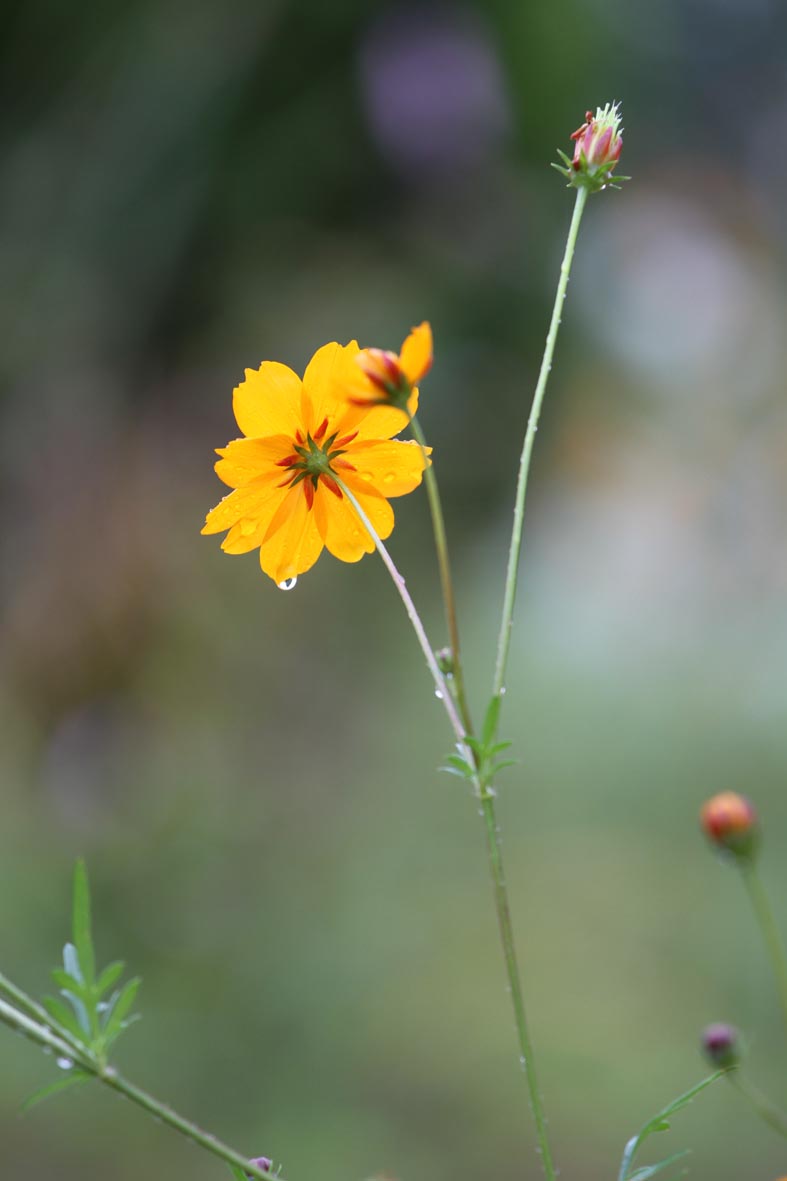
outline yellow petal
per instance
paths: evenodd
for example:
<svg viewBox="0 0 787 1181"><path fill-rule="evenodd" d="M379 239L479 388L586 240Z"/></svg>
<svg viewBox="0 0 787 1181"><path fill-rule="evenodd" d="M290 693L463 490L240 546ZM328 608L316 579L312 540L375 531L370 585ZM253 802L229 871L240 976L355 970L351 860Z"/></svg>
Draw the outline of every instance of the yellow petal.
<svg viewBox="0 0 787 1181"><path fill-rule="evenodd" d="M215 465L215 471L222 481L232 487L242 487L260 478L276 472L281 480L287 475L283 468L277 467L278 461L293 453L294 445L293 439L286 435L275 435L265 439L247 438L232 441L225 448L217 449L217 453L222 457Z"/></svg>
<svg viewBox="0 0 787 1181"><path fill-rule="evenodd" d="M249 369L245 370L246 380L234 389L233 396L233 407L236 420L243 434L250 438L276 434L286 434L294 437L295 431L302 427L300 409L301 379L288 367L278 362L264 361L257 371Z"/></svg>
<svg viewBox="0 0 787 1181"><path fill-rule="evenodd" d="M345 347L335 342L325 345L316 352L306 368L303 381L304 398L302 416L307 422L307 428L313 432L319 428L325 418L329 418L329 429L331 433L346 410L346 389L349 384L358 380L359 371L354 359L360 351L357 341L352 341Z"/></svg>
<svg viewBox="0 0 787 1181"><path fill-rule="evenodd" d="M285 490L275 487L279 481L272 478L255 486L239 489L227 495L207 516L205 525L201 532L205 534L217 533L231 528L242 521L264 522L266 528Z"/></svg>
<svg viewBox="0 0 787 1181"><path fill-rule="evenodd" d="M400 364L411 385L417 385L431 367L433 358L433 345L431 327L429 322L424 321L417 327L412 329L410 334L403 343L400 355Z"/></svg>
<svg viewBox="0 0 787 1181"><path fill-rule="evenodd" d="M386 440L406 429L409 420L406 412L395 407L383 405L374 406L349 406L340 421L340 435L355 431L357 440L362 441L375 439ZM416 413L418 405L418 390L414 388L407 406L411 416Z"/></svg>
<svg viewBox="0 0 787 1181"><path fill-rule="evenodd" d="M309 510L302 486L301 483L288 491L272 520L260 547L260 562L262 570L277 583L295 577L311 568L323 550L324 542L317 526L314 510ZM318 489L315 495L315 505L317 501Z"/></svg>
<svg viewBox="0 0 787 1181"><path fill-rule="evenodd" d="M317 523L329 551L336 557L345 562L356 562L366 553L372 552L375 547L373 540L346 496L339 499L321 488L322 496L319 506L315 503L317 511ZM378 535L383 539L390 535L394 524L394 514L388 502L381 496L368 493L359 493L353 490Z"/></svg>
<svg viewBox="0 0 787 1181"><path fill-rule="evenodd" d="M392 440L373 440L350 445L344 458L356 468L356 472L342 471L342 477L354 493L376 490L385 497L400 496L409 493L420 484L425 465L424 456L419 445L415 442Z"/></svg>

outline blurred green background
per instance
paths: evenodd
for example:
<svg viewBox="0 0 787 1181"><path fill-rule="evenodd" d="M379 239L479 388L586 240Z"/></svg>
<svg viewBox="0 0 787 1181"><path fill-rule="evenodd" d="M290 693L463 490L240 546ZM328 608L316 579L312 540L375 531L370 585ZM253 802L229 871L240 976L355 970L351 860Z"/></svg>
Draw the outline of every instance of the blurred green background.
<svg viewBox="0 0 787 1181"><path fill-rule="evenodd" d="M67 935L69 874L80 853L91 867L98 949L143 974L142 1020L119 1046L118 1063L133 1079L251 1154L272 1154L290 1181L353 1181L386 1170L405 1181L538 1178L475 805L462 783L436 772L450 739L410 630L379 561L346 567L326 555L291 594L279 594L251 556L230 559L198 529L223 490L212 472L213 449L235 436L230 393L246 367L272 357L298 368L328 339L397 348L412 323L432 320L437 362L422 391L422 415L444 491L475 710L491 679L516 463L572 203L550 163L590 106L624 100L626 190L593 198L586 216L534 468L504 726L522 762L501 783L500 812L514 911L556 1155L564 1177L610 1181L626 1138L654 1111L703 1075L697 1032L709 1020L732 1019L748 1033L754 1077L783 1100L786 1043L761 948L735 877L703 848L695 817L703 798L727 787L752 795L766 823L764 873L786 923L787 436L784 233L787 8L776 0L576 0L432 4L139 0L107 5L30 0L4 5L0 169L2 593L0 904L4 972L39 996ZM19 1118L19 1103L54 1074L51 1060L1 1030L0 1169L4 1181L221 1177L224 1168L99 1088L70 1093ZM787 1170L785 1146L720 1086L683 1114L656 1152L693 1146L693 1176L770 1181ZM445 638L423 493L399 501L392 549L439 645Z"/></svg>

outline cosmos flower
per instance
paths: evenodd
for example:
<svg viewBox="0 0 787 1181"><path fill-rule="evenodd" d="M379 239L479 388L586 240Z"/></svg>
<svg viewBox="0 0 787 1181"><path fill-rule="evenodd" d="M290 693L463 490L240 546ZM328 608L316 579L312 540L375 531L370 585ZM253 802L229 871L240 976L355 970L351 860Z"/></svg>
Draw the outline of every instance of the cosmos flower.
<svg viewBox="0 0 787 1181"><path fill-rule="evenodd" d="M406 422L395 406L350 404L344 392L358 377L359 346L355 341L344 347L332 342L316 352L302 378L281 362L264 361L258 370L246 370L246 380L234 389L233 409L243 437L216 451L221 457L214 467L219 477L233 489L208 515L202 533L209 534L229 530L221 548L234 555L259 548L261 568L279 585L287 585L314 565L324 547L342 561L356 562L375 545L340 485L341 480L357 499L378 535L385 539L393 530L394 514L388 499L414 491L420 482L427 459L418 444L393 439ZM417 389L410 392L417 403Z"/></svg>
<svg viewBox="0 0 787 1181"><path fill-rule="evenodd" d="M386 405L398 407L410 417L415 414L418 398L418 384L431 368L433 356L433 345L431 328L429 322L423 322L410 333L402 345L400 353L374 348L367 348L360 351L355 359L357 368L346 394L351 403L361 406Z"/></svg>

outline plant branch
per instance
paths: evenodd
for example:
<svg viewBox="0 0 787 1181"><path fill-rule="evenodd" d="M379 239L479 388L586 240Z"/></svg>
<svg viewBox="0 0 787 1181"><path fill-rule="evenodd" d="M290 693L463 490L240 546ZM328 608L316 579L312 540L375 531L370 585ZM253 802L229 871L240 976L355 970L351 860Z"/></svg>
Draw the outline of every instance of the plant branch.
<svg viewBox="0 0 787 1181"><path fill-rule="evenodd" d="M0 1021L48 1051L52 1051L71 1062L86 1074L94 1077L174 1129L197 1145L252 1177L276 1181L273 1174L250 1162L248 1158L225 1144L126 1079L110 1066L100 1066L91 1055L53 1032L49 1025L32 1019L26 1011L37 1007L33 1000L11 985L11 989L19 995L23 1002L20 1009L0 998ZM10 983L3 977L3 987L7 991Z"/></svg>

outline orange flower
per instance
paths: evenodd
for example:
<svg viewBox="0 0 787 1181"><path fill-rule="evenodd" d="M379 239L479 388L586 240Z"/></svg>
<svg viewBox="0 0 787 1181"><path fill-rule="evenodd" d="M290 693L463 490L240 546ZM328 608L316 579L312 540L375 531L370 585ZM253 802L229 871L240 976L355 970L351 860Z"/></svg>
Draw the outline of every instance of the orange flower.
<svg viewBox="0 0 787 1181"><path fill-rule="evenodd" d="M356 364L361 373L356 370L346 390L347 397L352 404L361 406L380 405L396 406L410 417L415 413L418 397L417 385L431 368L433 356L432 332L429 322L423 322L411 332L402 345L400 354L375 348L368 348L360 351L356 358Z"/></svg>
<svg viewBox="0 0 787 1181"><path fill-rule="evenodd" d="M332 342L317 351L301 379L283 363L265 361L257 371L246 369L246 380L234 390L233 404L236 420L244 436L217 450L216 472L233 490L208 515L202 533L209 534L229 530L221 548L234 555L260 548L260 567L279 585L286 584L313 566L325 546L340 560L353 563L375 548L372 539L336 480L342 480L357 499L381 539L390 535L395 521L389 498L406 494L417 488L427 461L419 445L391 438L404 426L400 412L390 406L348 404L344 390L357 371L358 344L353 342L344 347Z"/></svg>

